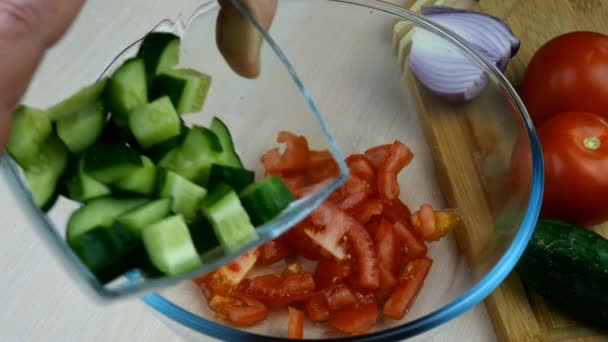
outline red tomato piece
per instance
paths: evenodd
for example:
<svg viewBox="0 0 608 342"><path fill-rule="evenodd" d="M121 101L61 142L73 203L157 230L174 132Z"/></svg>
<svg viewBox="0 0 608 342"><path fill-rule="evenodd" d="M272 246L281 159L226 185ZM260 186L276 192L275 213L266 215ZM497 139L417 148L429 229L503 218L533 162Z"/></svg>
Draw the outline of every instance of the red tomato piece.
<svg viewBox="0 0 608 342"><path fill-rule="evenodd" d="M310 319L314 322L318 322L325 321L330 318L330 313L326 298L324 294L320 293L317 293L304 302L304 306L307 312Z"/></svg>
<svg viewBox="0 0 608 342"><path fill-rule="evenodd" d="M208 274L193 279L194 282L200 286L207 297L209 297L215 294L225 296L229 296L237 285L240 283L254 266L259 256L259 251L255 249L238 257L231 262Z"/></svg>
<svg viewBox="0 0 608 342"><path fill-rule="evenodd" d="M311 274L304 272L299 274L283 275L269 274L256 277L250 280L244 289L244 293L248 296L259 300L265 304L272 307L284 307L291 303L305 300L314 294L315 286L314 280Z"/></svg>
<svg viewBox="0 0 608 342"><path fill-rule="evenodd" d="M373 164L376 170L378 170L388 155L390 144L383 145L377 146L369 149L364 152L365 157Z"/></svg>
<svg viewBox="0 0 608 342"><path fill-rule="evenodd" d="M382 201L376 198L371 198L366 201L354 210L354 215L357 221L362 224L367 224L373 217L381 215L383 213L384 207Z"/></svg>
<svg viewBox="0 0 608 342"><path fill-rule="evenodd" d="M368 232L370 236L375 236L379 227L380 223L382 220L382 218L380 217L373 217L366 225L365 223L365 228Z"/></svg>
<svg viewBox="0 0 608 342"><path fill-rule="evenodd" d="M260 255L257 261L257 265L266 266L273 264L284 258L289 255L289 247L285 236L281 236L265 243L259 247Z"/></svg>
<svg viewBox="0 0 608 342"><path fill-rule="evenodd" d="M382 199L391 200L398 198L400 193L400 188L398 183L397 176L401 170L407 166L412 160L414 156L411 150L406 145L396 140L389 148L388 154L381 165L378 170L378 191Z"/></svg>
<svg viewBox="0 0 608 342"><path fill-rule="evenodd" d="M404 224L410 224L411 212L408 206L404 204L400 199L395 199L391 201L384 202L383 207L383 216L387 219L393 223L397 222L401 222Z"/></svg>
<svg viewBox="0 0 608 342"><path fill-rule="evenodd" d="M287 240L290 247L294 249L298 254L307 259L315 261L324 259L325 258L322 248L313 241L305 231L309 227L313 226L309 219L305 219L302 223L297 225L289 230L287 233Z"/></svg>
<svg viewBox="0 0 608 342"><path fill-rule="evenodd" d="M311 150L310 152L309 150L309 163L311 167L322 165L325 165L329 163L335 163L333 156L330 151L326 150L319 151L315 151Z"/></svg>
<svg viewBox="0 0 608 342"><path fill-rule="evenodd" d="M380 274L380 285L376 292L376 297L379 302L383 302L389 297L392 291L398 282L397 277L388 270L384 268L380 268L379 272Z"/></svg>
<svg viewBox="0 0 608 342"><path fill-rule="evenodd" d="M353 256L354 265L353 263L355 275L354 283L361 288L371 290L375 289L379 287L379 279L378 262L374 244L367 230L355 221L355 224L350 227L346 234L350 250Z"/></svg>
<svg viewBox="0 0 608 342"><path fill-rule="evenodd" d="M382 219L375 236L376 250L380 269L385 269L395 276L398 276L400 273L404 256L403 242L395 230L393 226L389 221Z"/></svg>
<svg viewBox="0 0 608 342"><path fill-rule="evenodd" d="M346 182L331 195L329 199L332 203L334 203L341 209L346 210L350 210L355 208L364 202L372 193L371 189L369 184L365 182L360 178L354 175L351 175Z"/></svg>
<svg viewBox="0 0 608 342"><path fill-rule="evenodd" d="M401 277L398 284L394 289L389 298L384 305L383 312L384 316L392 319L399 320L403 318L411 306L420 290L427 276L432 264L432 259L425 257L410 261L405 267L404 272Z"/></svg>
<svg viewBox="0 0 608 342"><path fill-rule="evenodd" d="M251 298L245 297L225 297L216 295L210 300L209 305L213 310L234 324L240 326L251 326L265 319L268 315L268 310L261 302Z"/></svg>
<svg viewBox="0 0 608 342"><path fill-rule="evenodd" d="M362 305L337 312L328 323L339 331L353 335L360 335L367 334L377 321L378 317L378 306L376 302Z"/></svg>
<svg viewBox="0 0 608 342"><path fill-rule="evenodd" d="M357 221L335 205L326 201L314 210L310 216L314 225L322 228L311 227L305 231L310 238L317 244L336 258L342 260L345 256L345 252L342 246L343 238L352 227L359 225Z"/></svg>
<svg viewBox="0 0 608 342"><path fill-rule="evenodd" d="M456 210L451 209L441 210L433 210L432 206L428 204L423 204L418 211L413 214L411 218L412 226L423 236L426 241L438 241L460 225L462 221Z"/></svg>
<svg viewBox="0 0 608 342"><path fill-rule="evenodd" d="M303 269L300 263L296 262L296 263L291 264L286 267L281 274L284 276L286 276L294 274L299 274L303 273Z"/></svg>
<svg viewBox="0 0 608 342"><path fill-rule="evenodd" d="M425 256L428 252L428 248L422 239L415 234L406 226L399 222L394 224L394 228L397 233L401 238L404 243L405 247L404 254L405 252L405 262Z"/></svg>
<svg viewBox="0 0 608 342"><path fill-rule="evenodd" d="M350 266L332 259L326 259L318 262L315 269L314 276L315 283L317 288L320 289L332 286L332 285L340 283L345 279L349 277L350 273Z"/></svg>
<svg viewBox="0 0 608 342"><path fill-rule="evenodd" d="M278 147L270 150L262 156L262 162L264 165L266 170L272 172L277 171L286 172L304 170L307 168L309 160L309 148L308 143L305 137L296 135L290 132L282 131L278 133L277 142L280 143L284 143L287 145L282 155Z"/></svg>
<svg viewBox="0 0 608 342"><path fill-rule="evenodd" d="M366 156L362 154L352 154L345 160L350 170L350 174L358 177L371 186L375 187L376 181L376 170L374 166L370 160Z"/></svg>
<svg viewBox="0 0 608 342"><path fill-rule="evenodd" d="M337 284L323 290L328 304L329 311L336 311L355 306L359 304L358 300L354 293L344 284Z"/></svg>
<svg viewBox="0 0 608 342"><path fill-rule="evenodd" d="M303 330L304 313L296 308L290 307L288 309L289 316L288 321L288 338L293 339L303 339L304 329Z"/></svg>
<svg viewBox="0 0 608 342"><path fill-rule="evenodd" d="M369 293L356 292L355 295L360 304L364 305L376 302L376 299L373 293Z"/></svg>

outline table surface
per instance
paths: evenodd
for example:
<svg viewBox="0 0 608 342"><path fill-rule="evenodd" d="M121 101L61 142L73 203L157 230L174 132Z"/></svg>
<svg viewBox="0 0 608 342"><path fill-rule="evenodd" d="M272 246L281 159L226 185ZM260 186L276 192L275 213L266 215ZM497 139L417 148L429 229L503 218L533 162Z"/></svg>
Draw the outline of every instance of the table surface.
<svg viewBox="0 0 608 342"><path fill-rule="evenodd" d="M160 320L138 298L106 306L98 306L73 284L64 270L54 260L50 252L28 224L24 213L11 198L7 185L0 180L0 214L3 224L0 234L0 283L4 285L0 297L3 307L0 313L0 339L4 341L163 341L179 341L189 337L177 334ZM23 101L43 106L48 105L61 94L75 90L81 83L93 81L102 70L90 67L108 65L112 54L102 55L98 51L117 51L150 29L153 24L166 17L173 17L180 12L187 13L200 4L200 0L163 1L159 0L104 0L88 2L70 31L59 44L50 51L33 81ZM472 342L497 340L484 306L480 304L461 316L415 339L425 341L466 340ZM145 16L141 15L141 5L146 4ZM116 34L116 25L121 27L121 34Z"/></svg>

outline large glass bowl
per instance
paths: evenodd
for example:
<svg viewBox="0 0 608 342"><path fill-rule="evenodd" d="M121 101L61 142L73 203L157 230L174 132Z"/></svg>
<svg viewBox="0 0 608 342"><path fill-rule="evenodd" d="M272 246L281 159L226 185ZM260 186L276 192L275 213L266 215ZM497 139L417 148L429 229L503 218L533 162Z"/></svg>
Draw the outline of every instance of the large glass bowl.
<svg viewBox="0 0 608 342"><path fill-rule="evenodd" d="M236 148L247 156L245 162L260 170L258 158L261 150L272 146L278 129L293 129L307 137L314 147L325 148L335 142L343 154L360 153L370 147L399 140L408 145L415 155L414 161L399 176L402 201L414 209L423 203L430 203L435 207L457 207L465 225L440 241L429 245L429 255L434 262L425 284L405 318L400 321L381 320L371 332L357 340L400 340L423 333L469 310L492 292L512 270L527 244L540 210L543 184L543 170L540 146L533 126L521 101L505 76L472 45L450 31L398 6L380 0L279 0L278 13L267 38L277 44L291 65L288 69L268 39L263 46L260 79L245 81L232 74L217 51L214 36L218 7L215 1L200 1L205 5L179 19L175 17L149 27L183 33L182 65L205 70L213 75L218 99L211 93L205 112L223 114L235 128ZM489 82L480 95L468 101L450 102L426 89L410 71L407 54L397 55L390 41L395 21L404 21L441 39L447 40L485 74ZM238 328L218 319L208 307L201 290L189 280L176 286L149 294L141 299L183 336L204 340L210 337L228 341L281 339L287 337L285 310L274 312L262 323L250 328ZM519 171L516 187L510 176L511 155L515 145L532 157L526 169ZM306 339L355 339L306 321L304 334ZM310 98L325 119L334 139L328 139L311 114ZM124 60L129 54L119 49L105 53L119 55L116 61ZM209 117L195 116L188 119L195 123L206 123ZM303 84L296 82L286 70L297 72ZM65 219L67 212L55 213Z"/></svg>

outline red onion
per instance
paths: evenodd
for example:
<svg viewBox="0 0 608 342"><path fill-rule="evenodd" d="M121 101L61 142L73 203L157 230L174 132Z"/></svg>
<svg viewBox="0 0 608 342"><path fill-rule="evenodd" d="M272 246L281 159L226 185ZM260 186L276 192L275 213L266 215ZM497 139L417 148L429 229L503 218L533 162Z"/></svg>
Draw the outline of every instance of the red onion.
<svg viewBox="0 0 608 342"><path fill-rule="evenodd" d="M453 44L434 34L419 28L415 28L412 37L412 44L409 57L409 65L416 78L432 92L451 101L465 101L475 98L488 86L490 80L486 72ZM451 30L473 45L491 62L501 71L505 71L510 60L519 50L520 42L505 22L495 17L482 13L472 11L441 6L425 6L420 13L434 22Z"/></svg>

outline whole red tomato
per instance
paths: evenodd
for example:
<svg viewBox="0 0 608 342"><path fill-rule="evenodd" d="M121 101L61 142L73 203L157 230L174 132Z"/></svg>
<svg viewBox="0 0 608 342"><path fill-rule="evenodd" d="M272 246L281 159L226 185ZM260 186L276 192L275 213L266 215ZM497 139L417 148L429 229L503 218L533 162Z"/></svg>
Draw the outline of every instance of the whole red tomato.
<svg viewBox="0 0 608 342"><path fill-rule="evenodd" d="M578 31L561 35L547 42L535 53L527 67L522 86L522 98L534 122L538 126L549 117L557 113L571 111L596 113L608 118L608 36L599 33Z"/></svg>
<svg viewBox="0 0 608 342"><path fill-rule="evenodd" d="M604 222L608 219L608 121L599 115L585 112L564 112L553 116L540 126L538 133L542 148L545 168L545 183L541 217L559 219L588 227ZM513 154L511 170L515 188L520 188L529 184L531 159L524 140L520 140L516 146Z"/></svg>

